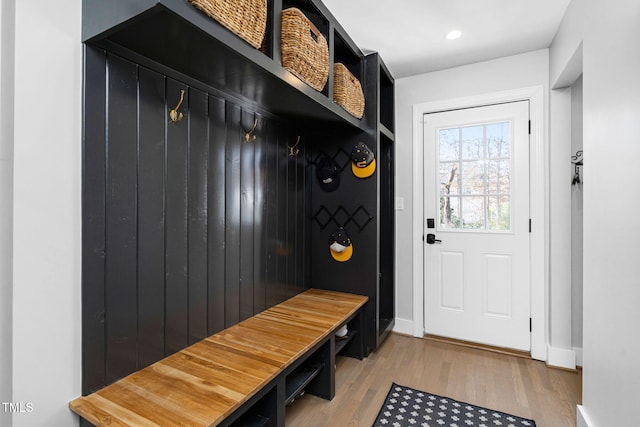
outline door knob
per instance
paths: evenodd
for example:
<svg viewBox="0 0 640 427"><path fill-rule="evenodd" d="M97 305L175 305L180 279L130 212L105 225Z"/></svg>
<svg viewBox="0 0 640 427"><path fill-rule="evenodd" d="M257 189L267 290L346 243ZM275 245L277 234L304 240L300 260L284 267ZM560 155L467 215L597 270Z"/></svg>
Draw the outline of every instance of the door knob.
<svg viewBox="0 0 640 427"><path fill-rule="evenodd" d="M442 240L434 238L436 237L435 234L430 233L426 235L426 240L428 244L441 243L441 241Z"/></svg>

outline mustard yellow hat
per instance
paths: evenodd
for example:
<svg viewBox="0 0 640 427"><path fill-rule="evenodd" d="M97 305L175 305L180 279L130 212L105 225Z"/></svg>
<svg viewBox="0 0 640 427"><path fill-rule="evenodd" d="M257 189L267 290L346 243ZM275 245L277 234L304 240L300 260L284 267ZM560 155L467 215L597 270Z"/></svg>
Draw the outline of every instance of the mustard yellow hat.
<svg viewBox="0 0 640 427"><path fill-rule="evenodd" d="M331 234L330 239L330 252L333 259L339 262L343 262L348 261L352 257L353 251L353 246L351 241L346 231L341 226Z"/></svg>
<svg viewBox="0 0 640 427"><path fill-rule="evenodd" d="M370 176L375 172L376 166L376 162L374 153L364 142L358 142L354 147L351 153L352 165L352 171L355 176L359 178L366 178Z"/></svg>

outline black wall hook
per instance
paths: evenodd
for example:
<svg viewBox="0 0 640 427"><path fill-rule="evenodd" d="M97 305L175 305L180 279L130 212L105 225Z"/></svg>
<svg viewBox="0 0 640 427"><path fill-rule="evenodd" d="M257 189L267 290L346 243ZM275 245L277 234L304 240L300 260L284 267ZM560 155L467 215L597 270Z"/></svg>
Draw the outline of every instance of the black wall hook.
<svg viewBox="0 0 640 427"><path fill-rule="evenodd" d="M583 152L584 151L580 150L576 152L576 153L572 158L572 164L574 164L574 175L572 181L572 185L578 185L582 183L583 182L580 175L580 169L583 165Z"/></svg>

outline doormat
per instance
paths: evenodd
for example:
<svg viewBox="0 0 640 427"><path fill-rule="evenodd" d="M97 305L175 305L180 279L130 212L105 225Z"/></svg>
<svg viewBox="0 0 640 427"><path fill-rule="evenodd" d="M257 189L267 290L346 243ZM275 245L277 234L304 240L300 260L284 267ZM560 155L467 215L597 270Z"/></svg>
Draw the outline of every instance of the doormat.
<svg viewBox="0 0 640 427"><path fill-rule="evenodd" d="M484 427L536 427L536 422L532 420L481 407L467 403L402 386L393 383L389 392L379 412L373 427L437 427L444 426L449 427L454 426L465 427L469 426Z"/></svg>

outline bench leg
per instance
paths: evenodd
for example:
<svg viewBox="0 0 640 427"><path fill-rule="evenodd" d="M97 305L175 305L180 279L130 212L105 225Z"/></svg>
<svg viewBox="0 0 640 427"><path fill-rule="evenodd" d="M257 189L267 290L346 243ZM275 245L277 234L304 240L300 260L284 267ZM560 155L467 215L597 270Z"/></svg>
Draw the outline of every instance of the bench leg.
<svg viewBox="0 0 640 427"><path fill-rule="evenodd" d="M306 391L317 396L331 401L335 395L335 342L334 337L331 337L318 351L317 355L324 365L323 369L320 372L308 386Z"/></svg>

